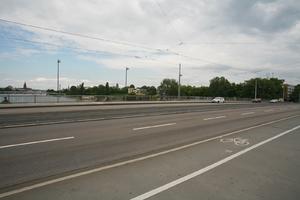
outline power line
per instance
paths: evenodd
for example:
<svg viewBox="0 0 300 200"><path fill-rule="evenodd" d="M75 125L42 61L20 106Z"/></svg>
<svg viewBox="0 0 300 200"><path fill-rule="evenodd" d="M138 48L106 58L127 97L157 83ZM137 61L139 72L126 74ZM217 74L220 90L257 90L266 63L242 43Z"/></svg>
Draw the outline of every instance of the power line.
<svg viewBox="0 0 300 200"><path fill-rule="evenodd" d="M133 57L132 55L117 53L112 52L108 51L102 51L98 50L90 49L75 47L70 47L57 44L51 43L43 42L28 40L24 39L16 38L5 37L4 39L17 41L22 42L34 44L36 44L50 46L54 47L63 48L74 50L79 50L86 51L92 53L105 54L109 54L123 56Z"/></svg>
<svg viewBox="0 0 300 200"><path fill-rule="evenodd" d="M64 34L84 38L96 40L106 42L120 45L133 47L140 48L144 49L151 50L159 51L159 49L150 48L146 46L138 44L134 44L126 42L112 40L100 37L95 37L78 33L70 32L59 30L52 28L40 26L24 23L13 21L0 18L0 21L13 24L29 27L43 30L48 31Z"/></svg>
<svg viewBox="0 0 300 200"><path fill-rule="evenodd" d="M190 59L197 60L207 63L211 64L215 64L223 66L227 66L224 64L218 63L210 61L204 59L191 56L185 55L181 53L177 52L167 49L165 50L161 49L157 49L149 47L143 45L133 44L125 42L116 41L99 37L94 37L78 33L63 31L47 27L44 27L30 24L18 22L10 20L5 20L7 19L0 18L0 21L7 23L15 24L17 25L29 27L58 33L75 36L84 38L107 42L115 44L140 48L158 52L162 53L163 52L169 54L171 54L183 57Z"/></svg>
<svg viewBox="0 0 300 200"><path fill-rule="evenodd" d="M165 60L164 62L156 60L156 59L145 56L132 55L128 54L118 53L108 51L104 51L100 50L83 48L75 47L70 47L52 43L35 41L24 39L17 38L3 37L3 35L2 34L2 38L9 40L31 44L35 44L49 46L53 47L62 48L73 50L83 51L86 52L99 54L104 55L102 54L110 55L114 55L119 56L128 57L136 59L152 61L166 64L170 64L173 65L178 63L167 62Z"/></svg>
<svg viewBox="0 0 300 200"><path fill-rule="evenodd" d="M179 33L175 27L173 25L171 21L166 13L159 2L157 0L153 0L159 9L163 16L167 19L168 23L176 34L179 40L179 44L182 44L183 42L181 37Z"/></svg>
<svg viewBox="0 0 300 200"><path fill-rule="evenodd" d="M183 45L190 45L194 46L203 45L270 45L270 42L198 42L194 43L184 43L180 44L180 46ZM300 44L300 42L286 42L283 44L296 44L296 45Z"/></svg>

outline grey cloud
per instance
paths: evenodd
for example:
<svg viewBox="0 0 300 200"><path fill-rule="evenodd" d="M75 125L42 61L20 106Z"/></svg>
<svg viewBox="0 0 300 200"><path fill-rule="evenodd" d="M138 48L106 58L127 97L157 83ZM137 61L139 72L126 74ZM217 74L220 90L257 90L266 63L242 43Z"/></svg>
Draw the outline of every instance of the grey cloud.
<svg viewBox="0 0 300 200"><path fill-rule="evenodd" d="M237 0L232 0L227 6L223 12L224 16L224 20L229 24L239 27L241 31L252 34L257 31L260 33L272 33L276 32L285 31L293 27L299 21L300 15L300 2L296 0L281 0L277 1L269 0L249 0L245 1Z"/></svg>

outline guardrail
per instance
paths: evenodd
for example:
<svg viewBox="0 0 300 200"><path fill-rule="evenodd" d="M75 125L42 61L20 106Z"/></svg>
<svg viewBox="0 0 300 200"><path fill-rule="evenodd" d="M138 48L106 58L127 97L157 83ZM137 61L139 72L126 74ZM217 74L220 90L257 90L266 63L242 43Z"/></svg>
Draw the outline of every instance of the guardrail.
<svg viewBox="0 0 300 200"><path fill-rule="evenodd" d="M65 103L88 102L105 102L140 101L188 101L207 102L211 101L213 97L207 97L185 96L181 96L179 100L177 96L148 96L126 95L56 95L50 95L28 94L0 94L0 103L24 104L29 103ZM231 98L226 98L226 101L248 101L251 99Z"/></svg>

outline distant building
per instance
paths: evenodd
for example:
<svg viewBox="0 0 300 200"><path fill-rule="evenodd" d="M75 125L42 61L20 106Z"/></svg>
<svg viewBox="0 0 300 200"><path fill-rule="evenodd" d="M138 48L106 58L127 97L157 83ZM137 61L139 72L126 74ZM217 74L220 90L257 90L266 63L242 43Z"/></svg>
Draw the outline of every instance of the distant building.
<svg viewBox="0 0 300 200"><path fill-rule="evenodd" d="M8 86L6 91L0 91L0 94L18 94L39 95L45 95L47 94L45 90L33 90L32 88L28 88L26 83L25 81L22 88L13 88L12 86Z"/></svg>
<svg viewBox="0 0 300 200"><path fill-rule="evenodd" d="M147 92L145 89L138 88L134 88L130 87L129 89L128 87L128 94L131 94L141 96L146 95L146 91Z"/></svg>
<svg viewBox="0 0 300 200"><path fill-rule="evenodd" d="M285 101L289 101L292 93L293 93L295 86L287 84L284 84L283 87L283 93L284 99Z"/></svg>

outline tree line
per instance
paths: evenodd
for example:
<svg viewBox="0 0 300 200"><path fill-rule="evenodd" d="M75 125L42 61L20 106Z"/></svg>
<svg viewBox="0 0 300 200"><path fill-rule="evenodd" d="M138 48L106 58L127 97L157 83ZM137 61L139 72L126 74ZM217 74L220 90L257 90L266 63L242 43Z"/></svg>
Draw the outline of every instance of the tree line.
<svg viewBox="0 0 300 200"><path fill-rule="evenodd" d="M231 82L224 77L216 77L212 79L211 78L209 86L200 86L200 87L188 85L181 85L181 96L195 96L214 97L219 96L226 97L253 98L255 94L255 85L257 81L257 98L267 99L280 98L283 96L283 86L284 80L276 78L253 78L237 84L238 83ZM79 85L75 86L71 86L70 88L62 90L62 93L69 95L128 95L128 87L120 88L118 84L114 86L110 86L108 82L104 85L100 84L101 85L90 87L85 87L83 83ZM162 80L162 81L158 87L152 86L143 86L139 88L144 91L145 95L178 96L178 82L174 79L166 79L168 78ZM300 89L300 85L297 85L292 95L291 96L291 100L298 101ZM129 87L134 88L134 85L130 85ZM55 92L50 90L47 92Z"/></svg>

